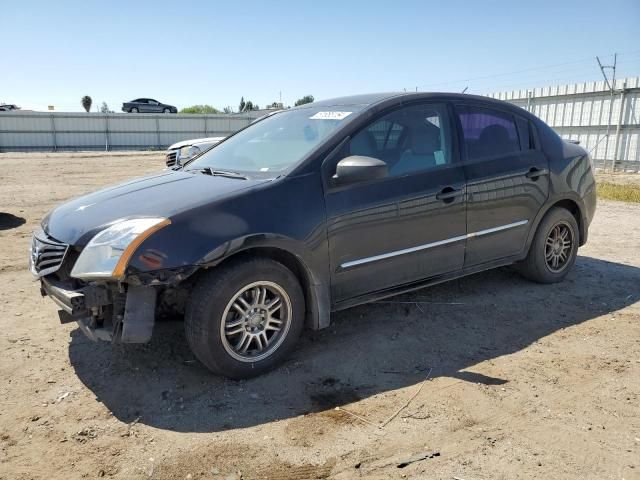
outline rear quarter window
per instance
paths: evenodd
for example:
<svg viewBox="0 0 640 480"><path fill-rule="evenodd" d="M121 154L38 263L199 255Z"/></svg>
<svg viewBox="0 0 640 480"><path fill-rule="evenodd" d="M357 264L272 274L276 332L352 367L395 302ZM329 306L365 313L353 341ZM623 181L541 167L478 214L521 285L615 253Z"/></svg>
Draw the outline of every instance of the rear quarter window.
<svg viewBox="0 0 640 480"><path fill-rule="evenodd" d="M520 141L521 150L525 151L530 150L536 150L535 143L533 133L532 131L533 127L531 124L531 122L524 118L517 116L515 116L518 129Z"/></svg>

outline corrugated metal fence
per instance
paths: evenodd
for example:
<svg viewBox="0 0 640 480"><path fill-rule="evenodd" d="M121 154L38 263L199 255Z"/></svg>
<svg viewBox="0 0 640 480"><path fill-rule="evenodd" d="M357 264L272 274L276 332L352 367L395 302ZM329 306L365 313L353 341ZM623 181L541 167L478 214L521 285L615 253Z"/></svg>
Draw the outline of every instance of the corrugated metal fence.
<svg viewBox="0 0 640 480"><path fill-rule="evenodd" d="M252 114L242 115L140 114L62 113L15 112L0 112L0 151L56 151L162 149L175 142L187 139L228 135L248 125L257 116Z"/></svg>
<svg viewBox="0 0 640 480"><path fill-rule="evenodd" d="M614 164L616 170L635 172L640 172L640 77L616 80L612 93L605 81L564 85L490 94L489 96L513 103L533 113L553 128L564 138L576 140L591 153L596 165L611 170Z"/></svg>
<svg viewBox="0 0 640 480"><path fill-rule="evenodd" d="M170 143L191 138L228 135L247 125L255 118L256 114L236 115L101 114L93 113L60 113L0 112L0 151L110 150L166 148ZM541 118L565 138L577 140L592 153L597 166L610 168L615 164L617 170L640 172L640 77L616 80L612 93L604 81L583 83L497 93L488 95L521 106Z"/></svg>

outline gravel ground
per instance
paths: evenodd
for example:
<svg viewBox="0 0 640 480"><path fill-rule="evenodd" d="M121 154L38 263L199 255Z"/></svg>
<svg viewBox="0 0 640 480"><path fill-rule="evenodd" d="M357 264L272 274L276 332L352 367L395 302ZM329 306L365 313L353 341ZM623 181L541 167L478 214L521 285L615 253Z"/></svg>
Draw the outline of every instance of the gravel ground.
<svg viewBox="0 0 640 480"><path fill-rule="evenodd" d="M73 325L59 325L53 302L42 298L27 269L27 250L31 231L55 204L98 187L162 168L163 156L157 153L80 154L0 154L0 320L2 328L0 335L0 480L57 478L178 479L418 478L441 479L639 479L640 471L640 205L601 201L586 245L566 281L557 286L532 285L507 267L335 314L331 328L306 334L292 357L278 370L251 381L228 381L208 373L187 348L180 320L160 322L150 345L91 344Z"/></svg>

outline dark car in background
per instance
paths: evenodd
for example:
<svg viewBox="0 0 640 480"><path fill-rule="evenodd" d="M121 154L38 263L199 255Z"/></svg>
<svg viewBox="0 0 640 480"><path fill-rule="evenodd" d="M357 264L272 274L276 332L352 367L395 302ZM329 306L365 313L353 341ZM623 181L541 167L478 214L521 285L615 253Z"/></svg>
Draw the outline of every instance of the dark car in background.
<svg viewBox="0 0 640 480"><path fill-rule="evenodd" d="M40 279L42 292L59 304L62 323L75 321L88 337L116 342L146 342L151 338L157 313L170 308L184 313L186 338L197 358L216 373L235 378L254 376L275 366L291 352L305 325L313 330L329 326L331 312L504 265L515 264L524 277L546 284L562 281L575 263L578 247L585 243L596 206L595 183L588 151L562 140L550 127L525 110L495 99L459 94L404 93L354 96L309 104L264 117L187 162L180 168L140 178L72 200L50 211L34 235L30 255L31 272Z"/></svg>
<svg viewBox="0 0 640 480"><path fill-rule="evenodd" d="M123 112L134 113L177 113L177 108L174 106L162 103L150 98L141 98L123 103L122 110Z"/></svg>
<svg viewBox="0 0 640 480"><path fill-rule="evenodd" d="M10 111L21 110L19 109L21 108L14 104L0 104L0 111Z"/></svg>

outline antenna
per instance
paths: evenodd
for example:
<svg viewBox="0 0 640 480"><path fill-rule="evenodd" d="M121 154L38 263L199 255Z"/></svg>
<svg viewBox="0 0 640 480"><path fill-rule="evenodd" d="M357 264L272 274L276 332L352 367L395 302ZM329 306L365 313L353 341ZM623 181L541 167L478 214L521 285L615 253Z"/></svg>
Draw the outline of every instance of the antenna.
<svg viewBox="0 0 640 480"><path fill-rule="evenodd" d="M602 64L598 56L596 56L596 59L600 68L605 81L610 91L614 90L615 84L615 79L617 59L617 53L614 53L614 61L613 65L602 65ZM605 69L612 69L613 73L612 83L609 82Z"/></svg>
<svg viewBox="0 0 640 480"><path fill-rule="evenodd" d="M463 94L467 91L468 87L467 85L462 91L461 94Z"/></svg>

